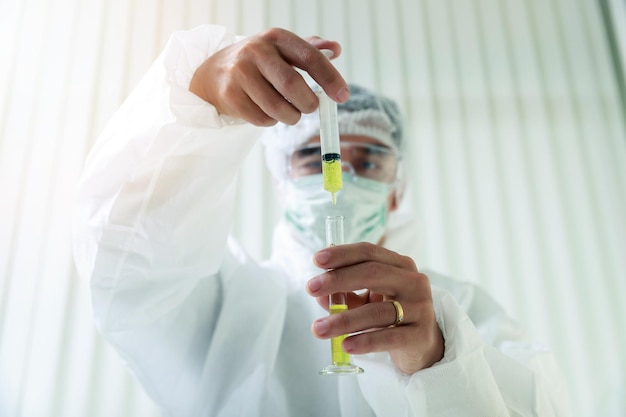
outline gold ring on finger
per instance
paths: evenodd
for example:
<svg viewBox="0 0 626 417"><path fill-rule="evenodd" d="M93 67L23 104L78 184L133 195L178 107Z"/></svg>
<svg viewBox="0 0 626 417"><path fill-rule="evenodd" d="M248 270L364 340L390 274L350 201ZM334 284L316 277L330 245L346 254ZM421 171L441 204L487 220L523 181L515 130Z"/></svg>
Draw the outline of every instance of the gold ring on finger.
<svg viewBox="0 0 626 417"><path fill-rule="evenodd" d="M394 305L396 316L394 323L390 325L390 327L394 327L400 325L404 320L404 314L403 309L401 305L398 301L394 300L387 300L390 302Z"/></svg>

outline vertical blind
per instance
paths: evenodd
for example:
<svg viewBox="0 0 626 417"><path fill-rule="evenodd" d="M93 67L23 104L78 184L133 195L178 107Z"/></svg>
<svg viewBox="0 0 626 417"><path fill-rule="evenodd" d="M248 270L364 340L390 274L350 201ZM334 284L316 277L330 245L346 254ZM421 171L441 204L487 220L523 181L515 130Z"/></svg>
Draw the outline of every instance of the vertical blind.
<svg viewBox="0 0 626 417"><path fill-rule="evenodd" d="M417 265L484 286L537 340L553 346L566 377L576 416L622 416L626 409L626 302L626 144L623 60L623 6L614 1L572 0L330 0L314 1L280 0L93 0L1 0L0 5L0 305L0 417L160 416L158 411L130 375L117 355L97 336L91 317L88 284L78 279L72 262L70 227L74 191L87 153L106 123L166 43L171 32L206 23L220 24L239 34L250 35L273 25L288 28L304 36L315 34L340 41L345 52L335 63L347 79L376 89L399 101L407 120L410 197L421 224ZM272 225L279 215L260 147L254 147L242 170L234 232L255 258L267 256Z"/></svg>

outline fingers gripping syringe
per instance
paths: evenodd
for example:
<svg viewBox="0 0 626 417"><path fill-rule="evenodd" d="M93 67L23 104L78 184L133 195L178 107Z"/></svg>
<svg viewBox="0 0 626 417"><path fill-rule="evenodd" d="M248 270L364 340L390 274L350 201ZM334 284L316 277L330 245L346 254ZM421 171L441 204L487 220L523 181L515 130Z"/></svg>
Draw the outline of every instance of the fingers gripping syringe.
<svg viewBox="0 0 626 417"><path fill-rule="evenodd" d="M342 189L342 168L340 152L340 145L337 115L337 106L336 102L329 98L321 88L317 88L317 93L319 100L320 136L321 147L322 169L324 189L331 193L331 200L332 204L336 204L337 193Z"/></svg>
<svg viewBox="0 0 626 417"><path fill-rule="evenodd" d="M343 349L342 344L347 335L343 335L331 338L331 357L332 363L319 371L321 375L335 375L356 374L364 372L362 368L352 364L350 361L350 355ZM343 216L328 216L326 219L326 240L327 246L332 246L339 245L344 243ZM348 310L347 299L346 293L341 292L329 295L329 310L331 315L343 312Z"/></svg>

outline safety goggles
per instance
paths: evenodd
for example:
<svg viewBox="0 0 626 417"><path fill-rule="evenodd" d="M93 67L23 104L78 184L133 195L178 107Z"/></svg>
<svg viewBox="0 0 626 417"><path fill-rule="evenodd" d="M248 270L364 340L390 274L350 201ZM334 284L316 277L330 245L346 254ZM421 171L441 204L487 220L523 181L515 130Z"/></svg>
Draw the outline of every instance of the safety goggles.
<svg viewBox="0 0 626 417"><path fill-rule="evenodd" d="M342 169L354 175L389 184L396 180L398 169L398 155L390 148L374 144L355 142L341 141L341 153ZM319 143L315 143L296 148L288 158L288 174L290 178L297 178L322 173L321 150Z"/></svg>

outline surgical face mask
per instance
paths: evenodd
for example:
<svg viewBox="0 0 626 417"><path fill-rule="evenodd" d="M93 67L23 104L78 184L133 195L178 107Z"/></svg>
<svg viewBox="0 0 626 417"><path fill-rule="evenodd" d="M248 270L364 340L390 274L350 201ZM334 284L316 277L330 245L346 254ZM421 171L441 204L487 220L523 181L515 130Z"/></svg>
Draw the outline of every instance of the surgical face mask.
<svg viewBox="0 0 626 417"><path fill-rule="evenodd" d="M380 241L384 234L386 225L388 196L392 189L391 185L343 173L343 189L337 194L337 203L333 206L329 192L323 191L323 180L322 175L309 175L286 182L286 210L285 214L287 222L298 239L311 250L316 251L325 247L325 221L327 216L341 215L345 217L344 234L344 243L368 242L376 244Z"/></svg>

